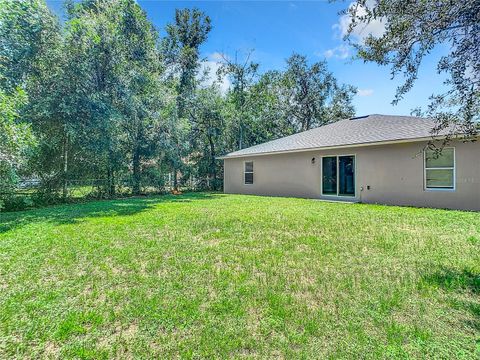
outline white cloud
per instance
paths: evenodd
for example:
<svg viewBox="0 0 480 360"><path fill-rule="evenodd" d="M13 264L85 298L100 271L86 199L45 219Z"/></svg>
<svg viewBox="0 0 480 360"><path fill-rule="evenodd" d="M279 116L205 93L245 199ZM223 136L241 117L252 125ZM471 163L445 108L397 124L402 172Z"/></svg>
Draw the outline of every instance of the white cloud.
<svg viewBox="0 0 480 360"><path fill-rule="evenodd" d="M326 58L330 58L334 56L334 50L332 49L330 49L326 51L323 54ZM318 52L314 53L318 56L320 55Z"/></svg>
<svg viewBox="0 0 480 360"><path fill-rule="evenodd" d="M199 76L203 81L204 85L210 86L216 82L217 83L222 94L225 94L228 90L230 88L231 84L227 76L222 76L219 80L217 72L221 65L221 62L223 58L222 54L216 52L209 55L207 59L201 63L200 71L199 72Z"/></svg>
<svg viewBox="0 0 480 360"><path fill-rule="evenodd" d="M317 52L316 55L319 56L323 55L324 57L328 59L333 57L341 59L345 59L349 57L350 57L350 47L344 44L343 44L334 48L326 50L323 54L321 54Z"/></svg>
<svg viewBox="0 0 480 360"><path fill-rule="evenodd" d="M213 52L215 53L210 54L209 59L217 61L222 61L224 59L225 55L222 55L224 54L217 52Z"/></svg>
<svg viewBox="0 0 480 360"><path fill-rule="evenodd" d="M362 97L369 96L373 95L374 91L373 89L359 89L358 88L357 95Z"/></svg>
<svg viewBox="0 0 480 360"><path fill-rule="evenodd" d="M382 36L385 31L385 21L381 19L376 19L368 23L362 23L357 20L357 24L350 35L350 39L355 43L363 44L366 38L370 35L377 37ZM340 17L338 22L331 27L335 33L335 38L342 39L348 34L349 26L352 20L352 15L348 12ZM353 51L352 47L346 43L342 43L342 44L326 51L322 54L327 58L345 59L351 56ZM374 0L366 0L366 7L359 7L357 10L356 16L363 16L367 13L366 8L369 9L374 5ZM349 10L356 6L356 2L351 2L349 5ZM321 56L319 53L315 55Z"/></svg>
<svg viewBox="0 0 480 360"><path fill-rule="evenodd" d="M352 31L351 36L353 40L359 43L363 43L368 36L371 35L375 37L381 37L385 31L385 21L382 19L375 19L368 23L358 23ZM337 24L333 25L333 29L337 31L341 38L348 34L349 25L351 24L352 17L350 13L348 13L341 16ZM368 9L373 6L373 0L366 0L366 7L358 7L356 15L359 16L363 16L367 14L366 8ZM349 6L349 10L355 6L356 2L351 2Z"/></svg>

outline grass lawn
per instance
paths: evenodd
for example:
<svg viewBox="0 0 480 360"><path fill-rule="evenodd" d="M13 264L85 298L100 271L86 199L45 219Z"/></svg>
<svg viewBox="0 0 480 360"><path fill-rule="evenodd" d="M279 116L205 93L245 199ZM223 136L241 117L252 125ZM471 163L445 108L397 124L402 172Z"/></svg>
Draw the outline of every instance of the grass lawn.
<svg viewBox="0 0 480 360"><path fill-rule="evenodd" d="M94 202L0 215L0 358L150 358L154 357L211 358L289 358L293 357L338 358L480 358L480 213L324 202L309 200L197 193L183 195Z"/></svg>

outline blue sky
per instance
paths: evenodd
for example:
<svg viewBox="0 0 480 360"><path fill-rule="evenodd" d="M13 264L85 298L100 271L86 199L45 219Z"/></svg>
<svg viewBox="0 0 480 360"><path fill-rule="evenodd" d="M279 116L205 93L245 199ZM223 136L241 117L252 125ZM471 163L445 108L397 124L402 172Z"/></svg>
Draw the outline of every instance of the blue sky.
<svg viewBox="0 0 480 360"><path fill-rule="evenodd" d="M201 47L202 55L213 62L217 53L234 54L236 50L245 53L254 48L253 60L260 63L260 72L284 68L286 58L294 52L306 55L311 62L326 59L331 70L340 82L352 84L360 90L354 99L357 115L363 115L373 113L408 115L413 108L426 106L430 95L442 89L444 76L436 74L436 63L445 49L437 49L424 61L419 78L413 90L396 106L391 105L397 87L401 82L401 78L391 80L389 68L379 66L375 64L366 64L359 60L351 60L354 51L340 38L346 19L340 19L339 11L348 6L349 2L308 1L304 2L283 1L171 1L137 0L163 37L165 25L173 20L175 9L196 7L206 12L212 19L213 28L207 42ZM382 24L378 22L357 35L358 42L368 31L381 32ZM56 12L60 14L63 1L47 0L48 5Z"/></svg>

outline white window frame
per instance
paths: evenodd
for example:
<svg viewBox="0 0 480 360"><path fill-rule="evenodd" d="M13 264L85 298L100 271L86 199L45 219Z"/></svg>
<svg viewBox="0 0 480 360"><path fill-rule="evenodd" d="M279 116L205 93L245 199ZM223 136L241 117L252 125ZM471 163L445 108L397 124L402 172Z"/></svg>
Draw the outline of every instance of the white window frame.
<svg viewBox="0 0 480 360"><path fill-rule="evenodd" d="M351 199L357 197L357 165L356 154L333 154L329 155L321 155L321 162L320 166L321 172L320 184L321 188L321 196L324 197L340 198ZM354 159L354 177L355 181L354 186L354 196L346 195L339 195L339 188L340 184L339 179L339 157L345 157L348 156L352 156ZM337 175L336 183L337 187L336 195L330 194L323 194L323 158L336 157Z"/></svg>
<svg viewBox="0 0 480 360"><path fill-rule="evenodd" d="M254 183L254 161L250 160L248 161L244 161L243 164L243 170L244 168L243 175L243 181L244 185L253 185ZM250 174L251 172L253 178L252 183L246 183L245 175ZM246 168L246 163L250 163L251 161L252 165L252 171L250 172L249 170L247 173Z"/></svg>
<svg viewBox="0 0 480 360"><path fill-rule="evenodd" d="M424 181L424 191L449 191L451 192L456 190L456 152L455 147L446 147L443 149L453 149L453 167L431 167L427 168L426 159L426 155L427 149L424 149L423 154ZM427 187L427 170L452 170L453 172L453 188L437 187Z"/></svg>

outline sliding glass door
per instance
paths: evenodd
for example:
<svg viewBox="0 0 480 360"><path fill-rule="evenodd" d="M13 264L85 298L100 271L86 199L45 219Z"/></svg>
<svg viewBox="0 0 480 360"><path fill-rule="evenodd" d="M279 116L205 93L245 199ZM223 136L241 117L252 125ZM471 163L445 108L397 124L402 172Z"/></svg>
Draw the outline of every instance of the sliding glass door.
<svg viewBox="0 0 480 360"><path fill-rule="evenodd" d="M322 170L323 178L322 187L322 191L324 195L337 195L337 157L324 157L322 160Z"/></svg>
<svg viewBox="0 0 480 360"><path fill-rule="evenodd" d="M355 197L355 158L352 154L347 156L330 156L322 158L322 195L347 196Z"/></svg>
<svg viewBox="0 0 480 360"><path fill-rule="evenodd" d="M338 159L339 177L338 196L355 196L355 171L354 156L339 156Z"/></svg>

